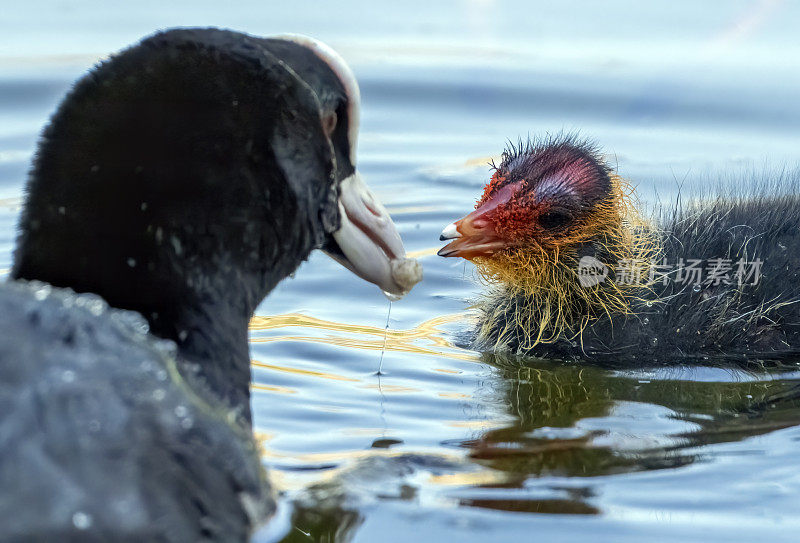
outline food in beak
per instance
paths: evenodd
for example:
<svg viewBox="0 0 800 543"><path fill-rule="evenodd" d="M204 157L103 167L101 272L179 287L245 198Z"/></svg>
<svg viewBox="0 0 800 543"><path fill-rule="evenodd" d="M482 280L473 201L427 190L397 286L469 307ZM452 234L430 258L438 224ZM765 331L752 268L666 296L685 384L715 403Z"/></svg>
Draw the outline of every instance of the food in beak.
<svg viewBox="0 0 800 543"><path fill-rule="evenodd" d="M341 227L332 235L336 246L324 248L328 254L360 277L377 285L392 299L398 299L410 291L422 278L422 267L417 261L406 257L402 241L399 234L386 209L364 183L359 173L356 172L341 182L339 203L341 222Z"/></svg>

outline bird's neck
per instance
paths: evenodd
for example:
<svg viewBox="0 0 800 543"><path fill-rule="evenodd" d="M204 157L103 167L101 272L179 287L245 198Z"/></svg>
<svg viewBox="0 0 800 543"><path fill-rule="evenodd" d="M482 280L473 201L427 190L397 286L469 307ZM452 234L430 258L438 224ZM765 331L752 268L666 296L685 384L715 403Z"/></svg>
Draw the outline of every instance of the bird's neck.
<svg viewBox="0 0 800 543"><path fill-rule="evenodd" d="M251 419L250 398L249 389L251 377L248 338L248 324L253 310L238 304L201 303L185 304L170 320L168 326L163 326L156 320L150 319L152 332L156 335L175 341L178 347L178 366L182 375L195 389L208 391L214 399L220 400L240 418L249 423Z"/></svg>
<svg viewBox="0 0 800 543"><path fill-rule="evenodd" d="M493 287L480 306L481 326L478 332L478 343L484 348L530 352L538 345L567 341L580 343L584 330L601 320L631 313L637 301L646 297L651 283L650 270L661 251L660 237L655 229L636 215L627 215L625 219L614 223L601 234L579 244L555 250L538 248L525 248L501 253L485 259L475 259L478 272Z"/></svg>
<svg viewBox="0 0 800 543"><path fill-rule="evenodd" d="M314 247L313 239L295 206L288 205L267 210L275 220L274 224L253 221L207 220L201 213L190 233L185 228L169 227L169 220L155 217L143 222L127 216L115 222L105 215L70 222L70 207L59 223L35 229L29 227L32 220L43 221L41 213L35 215L29 211L23 220L23 232L16 253L12 278L44 281L57 286L100 295L113 307L139 312L148 320L152 334L177 343L181 372L190 383L250 420L249 390L250 366L247 337L249 320L258 305L279 281L293 272ZM289 225L284 231L275 225Z"/></svg>
<svg viewBox="0 0 800 543"><path fill-rule="evenodd" d="M562 341L579 341L584 330L599 319L629 312L634 293L613 283L613 264L606 258L590 257L597 260L600 274L594 277L594 281L582 282L580 259L575 253L555 260L538 261L526 259L527 267L524 271L519 270L510 280L498 281L496 276L488 276L492 286L479 308L481 315L481 327L478 331L478 342L486 348L503 351L531 352L539 344L550 344ZM505 274L522 261L521 255L508 254L494 261L492 266L505 265ZM486 277L486 266L479 264L478 269ZM604 278L604 270L609 270Z"/></svg>
<svg viewBox="0 0 800 543"><path fill-rule="evenodd" d="M248 325L258 305L281 280L295 271L313 248L305 235L293 236L286 234L286 246L262 247L258 254L242 256L237 249L234 255L223 256L201 265L185 268L180 274L170 275L167 283L172 286L169 292L158 283L146 284L151 277L144 275L137 278L139 283L136 294L118 303L141 312L150 323L152 334L174 341L178 347L178 360L182 375L197 388L206 390L249 423L251 419L250 396L251 375L248 336ZM188 255L184 254L185 261L193 261L192 252ZM151 292L159 292L160 296L152 297ZM240 261L233 264L227 263L232 259ZM249 269L243 258L253 266ZM168 262L162 262L163 267L169 267ZM299 224L295 230L303 232ZM218 254L225 255L220 248ZM243 233L240 239L246 240Z"/></svg>

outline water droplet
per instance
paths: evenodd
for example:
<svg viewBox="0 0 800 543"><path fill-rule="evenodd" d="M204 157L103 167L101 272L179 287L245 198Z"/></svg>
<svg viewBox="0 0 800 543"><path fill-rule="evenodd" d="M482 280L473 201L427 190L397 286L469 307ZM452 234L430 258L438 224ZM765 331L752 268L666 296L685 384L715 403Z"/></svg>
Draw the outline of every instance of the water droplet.
<svg viewBox="0 0 800 543"><path fill-rule="evenodd" d="M136 266L136 261L134 258L130 257L129 257L126 262L127 262L127 265L132 268Z"/></svg>
<svg viewBox="0 0 800 543"><path fill-rule="evenodd" d="M653 337L651 341L652 345L655 346L658 344L658 339L657 337Z"/></svg>
<svg viewBox="0 0 800 543"><path fill-rule="evenodd" d="M746 397L747 399L751 399L754 397L750 394L747 394Z"/></svg>
<svg viewBox="0 0 800 543"><path fill-rule="evenodd" d="M177 237L173 235L170 239L170 243L171 243L176 255L181 257L182 251L182 246L180 241Z"/></svg>
<svg viewBox="0 0 800 543"><path fill-rule="evenodd" d="M153 399L157 401L160 401L164 399L166 395L166 392L162 389L155 389L152 394Z"/></svg>
<svg viewBox="0 0 800 543"><path fill-rule="evenodd" d="M75 372L71 370L66 370L62 372L61 377L62 381L68 383L74 382L76 375L75 377Z"/></svg>
<svg viewBox="0 0 800 543"><path fill-rule="evenodd" d="M60 206L58 209L59 214L64 215L66 214L66 209L64 206Z"/></svg>
<svg viewBox="0 0 800 543"><path fill-rule="evenodd" d="M102 300L98 299L92 299L87 301L86 307L94 316L99 316L103 313L105 308L105 304Z"/></svg>
<svg viewBox="0 0 800 543"><path fill-rule="evenodd" d="M646 303L647 308L648 307L652 307L653 306L653 302L648 300Z"/></svg>
<svg viewBox="0 0 800 543"><path fill-rule="evenodd" d="M165 370L161 369L156 374L157 379L161 381L165 381L167 378L167 373Z"/></svg>
<svg viewBox="0 0 800 543"><path fill-rule="evenodd" d="M701 288L699 284L695 284L692 289L694 293L700 292Z"/></svg>
<svg viewBox="0 0 800 543"><path fill-rule="evenodd" d="M122 326L131 329L137 334L144 335L149 332L149 324L142 315L133 311L126 311L116 310L111 313L112 320L118 323Z"/></svg>
<svg viewBox="0 0 800 543"><path fill-rule="evenodd" d="M80 530L84 530L89 529L92 525L93 521L92 516L88 514L81 511L75 512L72 517L72 522L75 527Z"/></svg>
<svg viewBox="0 0 800 543"><path fill-rule="evenodd" d="M99 421L97 420L93 420L89 422L88 427L90 432L95 433L99 432L101 425Z"/></svg>
<svg viewBox="0 0 800 543"><path fill-rule="evenodd" d="M174 341L168 340L156 339L152 344L154 348L160 352L165 356L169 358L176 358L178 350L176 343Z"/></svg>
<svg viewBox="0 0 800 543"><path fill-rule="evenodd" d="M184 429L189 429L193 427L193 421L192 417L187 417L183 419L182 419L180 423L181 427Z"/></svg>
<svg viewBox="0 0 800 543"><path fill-rule="evenodd" d="M181 418L187 416L188 412L187 408L183 405L178 405L174 410L176 416L181 417Z"/></svg>
<svg viewBox="0 0 800 543"><path fill-rule="evenodd" d="M52 286L45 284L35 290L34 295L35 299L39 301L43 301L49 296L52 291Z"/></svg>
<svg viewBox="0 0 800 543"><path fill-rule="evenodd" d="M400 301L403 297L402 295L398 295L383 291L383 293L387 299L391 302Z"/></svg>
<svg viewBox="0 0 800 543"><path fill-rule="evenodd" d="M147 202L142 202L140 206L141 211L145 211L146 210L148 206Z"/></svg>
<svg viewBox="0 0 800 543"><path fill-rule="evenodd" d="M642 324L644 325L648 325L649 323L650 322L648 317L644 317L642 320Z"/></svg>
<svg viewBox="0 0 800 543"><path fill-rule="evenodd" d="M185 341L188 336L188 332L185 330L181 330L178 335L180 341Z"/></svg>

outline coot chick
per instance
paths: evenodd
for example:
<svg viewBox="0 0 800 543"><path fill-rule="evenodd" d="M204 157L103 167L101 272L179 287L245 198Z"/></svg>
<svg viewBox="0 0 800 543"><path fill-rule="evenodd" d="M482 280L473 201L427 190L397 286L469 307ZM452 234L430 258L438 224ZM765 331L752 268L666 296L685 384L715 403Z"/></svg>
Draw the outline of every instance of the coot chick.
<svg viewBox="0 0 800 543"><path fill-rule="evenodd" d="M438 252L440 256L471 259L490 290L478 305L479 325L473 341L476 348L545 357L590 360L615 364L668 364L695 360L734 361L749 365L791 356L800 350L800 201L795 178L750 194L721 193L714 197L662 207L649 219L642 215L634 190L602 159L596 146L572 137L557 136L507 148L472 213L445 228L440 239L452 241Z"/></svg>
<svg viewBox="0 0 800 543"><path fill-rule="evenodd" d="M243 541L274 512L274 502L250 428L248 322L261 300L316 249L323 248L364 278L395 295L402 295L420 278L416 262L405 259L402 242L385 209L369 191L354 168L359 100L357 84L344 61L324 45L305 38L263 39L218 29L180 29L158 33L100 64L78 82L59 107L43 133L28 183L10 282L0 286L0 500L1 540L160 541Z"/></svg>

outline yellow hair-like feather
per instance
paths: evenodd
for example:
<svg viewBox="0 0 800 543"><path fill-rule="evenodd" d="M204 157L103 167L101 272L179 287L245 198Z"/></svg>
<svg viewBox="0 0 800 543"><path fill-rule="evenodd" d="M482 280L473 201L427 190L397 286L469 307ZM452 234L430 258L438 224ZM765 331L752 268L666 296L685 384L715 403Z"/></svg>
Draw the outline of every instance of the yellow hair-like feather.
<svg viewBox="0 0 800 543"><path fill-rule="evenodd" d="M569 233L548 239L533 240L523 246L509 249L491 256L474 259L478 273L484 282L493 287L480 307L483 313L477 339L480 344L504 351L513 343L519 352L529 351L538 344L579 339L586 328L601 318L632 313L631 306L637 300L644 301L643 294L652 291L651 265L660 257L661 247L657 230L639 213L639 203L632 186L619 176L611 175L612 189L609 198L595 206L588 216L570 227ZM609 277L595 285L583 286L579 280L577 249L590 241L606 257ZM620 281L623 275L631 281Z"/></svg>

